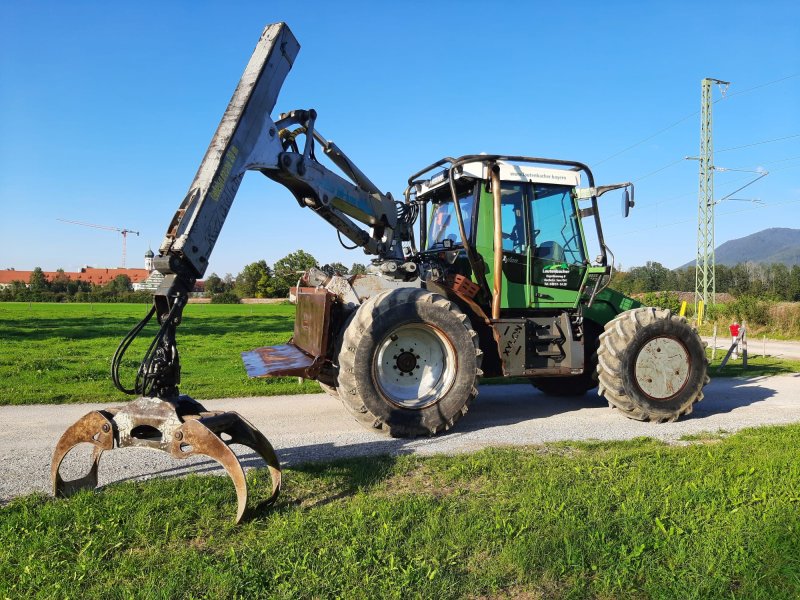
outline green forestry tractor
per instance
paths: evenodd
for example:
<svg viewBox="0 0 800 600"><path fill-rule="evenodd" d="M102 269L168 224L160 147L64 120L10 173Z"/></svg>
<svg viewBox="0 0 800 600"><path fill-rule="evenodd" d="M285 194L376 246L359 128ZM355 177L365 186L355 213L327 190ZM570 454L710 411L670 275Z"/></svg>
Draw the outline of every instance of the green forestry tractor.
<svg viewBox="0 0 800 600"><path fill-rule="evenodd" d="M202 276L245 171L255 170L290 189L300 206L319 214L353 245L373 257L366 274L346 277L314 267L303 274L292 292L297 306L293 338L285 344L242 353L249 376L296 376L316 380L365 426L396 436L428 436L448 430L470 409L481 377L523 377L549 396L575 396L597 387L600 395L627 417L658 422L673 421L691 412L708 380L704 343L683 317L645 306L607 287L613 266L602 234L598 198L611 190L622 190L624 215L633 205L633 184L596 185L590 167L578 162L537 157L478 154L439 160L410 176L401 201L382 191L333 143L319 133L314 109L292 110L273 121L270 115L300 46L287 26L281 23L266 27L188 192L168 228L154 265L165 277L147 319L135 327L122 342L113 361L113 379L120 389L140 397L122 408L90 413L64 433L53 458L52 475L56 494L96 485L99 454L114 447L141 446L165 450L179 458L204 453L223 464L237 486L240 519L246 504L246 481L229 445L240 442L260 452L272 470L274 499L281 484L278 459L265 437L236 413L212 413L178 391L180 369L175 334L194 282ZM153 315L161 326L129 389L121 383L118 370L126 349ZM63 455L81 441L96 446L92 470L84 479L64 483L58 472ZM594 235L600 255L590 260L586 236ZM336 173L319 160L323 153L336 168Z"/></svg>

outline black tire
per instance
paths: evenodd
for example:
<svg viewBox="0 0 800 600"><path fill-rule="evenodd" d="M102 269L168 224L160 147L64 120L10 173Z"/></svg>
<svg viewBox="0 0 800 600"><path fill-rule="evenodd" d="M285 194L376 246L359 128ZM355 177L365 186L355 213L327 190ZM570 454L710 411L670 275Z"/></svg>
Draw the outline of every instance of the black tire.
<svg viewBox="0 0 800 600"><path fill-rule="evenodd" d="M530 379L532 385L547 395L558 397L581 396L598 386L597 364L598 364L597 354L599 342L599 337L602 331L601 326L592 321L586 320L584 324L585 331L584 350L584 372L576 376L554 377L535 377Z"/></svg>
<svg viewBox="0 0 800 600"><path fill-rule="evenodd" d="M478 337L467 317L456 305L440 295L417 288L402 288L381 293L363 303L345 330L339 357L339 396L350 412L365 426L387 432L394 437L409 437L434 434L450 428L466 412L478 392L477 385L482 354L478 346Z"/></svg>
<svg viewBox="0 0 800 600"><path fill-rule="evenodd" d="M333 364L325 366L322 371L318 374L316 379L323 391L334 398L339 398L339 389L338 375L339 371L338 358L343 342L344 332L353 320L356 311L353 311L344 321L342 325L335 334L335 339L333 345L333 351L334 359Z"/></svg>
<svg viewBox="0 0 800 600"><path fill-rule="evenodd" d="M335 398L339 398L338 387L324 383L318 379L317 381L323 391L329 395Z"/></svg>
<svg viewBox="0 0 800 600"><path fill-rule="evenodd" d="M598 355L599 393L608 401L610 406L620 409L627 417L641 421L671 422L692 412L694 403L703 399L702 387L710 380L707 374L708 362L705 352L705 344L685 318L674 315L668 310L644 307L624 312L608 323L600 339Z"/></svg>

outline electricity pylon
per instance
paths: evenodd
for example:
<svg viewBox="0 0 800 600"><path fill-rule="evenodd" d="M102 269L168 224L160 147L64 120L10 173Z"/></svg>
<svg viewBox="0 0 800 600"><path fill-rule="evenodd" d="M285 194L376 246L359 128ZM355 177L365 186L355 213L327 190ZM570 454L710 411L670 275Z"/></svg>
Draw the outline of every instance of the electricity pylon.
<svg viewBox="0 0 800 600"><path fill-rule="evenodd" d="M715 302L716 285L715 280L714 197L713 130L712 107L712 83L722 86L723 97L730 83L712 78L704 78L702 82L699 173L698 216L697 255L696 262L695 314L697 314L698 304L702 300L704 308Z"/></svg>

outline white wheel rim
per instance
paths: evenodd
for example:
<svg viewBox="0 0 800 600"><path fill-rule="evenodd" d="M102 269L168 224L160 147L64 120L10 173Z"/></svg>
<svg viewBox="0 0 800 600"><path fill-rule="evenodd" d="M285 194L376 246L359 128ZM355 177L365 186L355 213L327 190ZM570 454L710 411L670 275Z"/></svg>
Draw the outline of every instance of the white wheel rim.
<svg viewBox="0 0 800 600"><path fill-rule="evenodd" d="M421 409L434 403L449 391L455 379L456 367L456 356L452 346L443 333L431 326L421 323L410 323L399 327L392 331L380 344L374 362L376 383L383 396L392 403L403 408L414 409Z"/></svg>
<svg viewBox="0 0 800 600"><path fill-rule="evenodd" d="M646 395L657 400L665 400L673 397L681 391L688 380L690 369L689 353L684 345L674 338L660 337L651 340L642 347L637 356L634 368L634 375L637 384Z"/></svg>

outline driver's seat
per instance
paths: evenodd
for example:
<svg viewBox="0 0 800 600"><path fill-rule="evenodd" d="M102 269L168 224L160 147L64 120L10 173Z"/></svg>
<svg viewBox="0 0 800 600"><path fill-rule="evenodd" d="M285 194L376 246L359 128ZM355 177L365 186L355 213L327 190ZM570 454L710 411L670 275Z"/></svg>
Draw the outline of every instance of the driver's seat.
<svg viewBox="0 0 800 600"><path fill-rule="evenodd" d="M565 257L563 249L561 245L554 241L547 241L536 246L534 257L556 262L565 262Z"/></svg>

